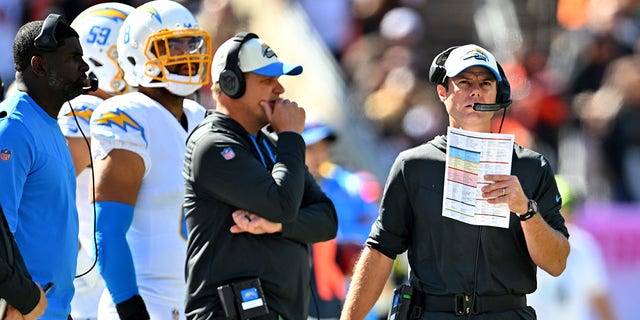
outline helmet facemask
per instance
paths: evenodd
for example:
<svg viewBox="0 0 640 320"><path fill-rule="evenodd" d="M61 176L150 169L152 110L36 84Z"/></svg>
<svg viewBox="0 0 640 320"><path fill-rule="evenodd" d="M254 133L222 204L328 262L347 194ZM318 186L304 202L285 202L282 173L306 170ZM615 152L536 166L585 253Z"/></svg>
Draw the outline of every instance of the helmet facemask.
<svg viewBox="0 0 640 320"><path fill-rule="evenodd" d="M210 37L206 31L199 29L179 29L175 30L164 29L148 37L145 46L145 52L147 59L144 70L145 76L151 79L150 83L144 85L151 87L164 87L171 92L180 96L188 96L209 82L209 70L211 62L211 42Z"/></svg>

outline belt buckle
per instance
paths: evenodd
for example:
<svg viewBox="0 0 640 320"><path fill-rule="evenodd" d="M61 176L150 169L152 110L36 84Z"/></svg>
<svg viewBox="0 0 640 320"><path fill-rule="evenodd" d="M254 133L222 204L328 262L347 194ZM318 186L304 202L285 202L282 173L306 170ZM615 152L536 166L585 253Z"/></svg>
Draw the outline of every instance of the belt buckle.
<svg viewBox="0 0 640 320"><path fill-rule="evenodd" d="M465 294L455 294L454 297L454 310L456 315L467 315L471 313L472 311L473 306L472 304L472 300L470 296Z"/></svg>

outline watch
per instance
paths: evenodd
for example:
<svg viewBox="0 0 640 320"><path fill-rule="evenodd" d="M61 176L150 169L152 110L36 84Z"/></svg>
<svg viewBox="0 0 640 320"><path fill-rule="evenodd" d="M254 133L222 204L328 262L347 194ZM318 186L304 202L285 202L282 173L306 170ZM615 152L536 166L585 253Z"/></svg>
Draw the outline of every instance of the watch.
<svg viewBox="0 0 640 320"><path fill-rule="evenodd" d="M527 212L521 215L516 213L516 214L520 221L525 221L530 219L535 215L538 213L538 206L536 201L532 199L529 199L528 204L528 208Z"/></svg>

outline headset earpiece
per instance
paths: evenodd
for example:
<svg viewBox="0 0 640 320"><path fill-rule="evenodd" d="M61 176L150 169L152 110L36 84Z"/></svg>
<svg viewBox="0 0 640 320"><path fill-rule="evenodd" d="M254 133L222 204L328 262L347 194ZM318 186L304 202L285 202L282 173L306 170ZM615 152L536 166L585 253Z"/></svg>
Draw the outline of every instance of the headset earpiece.
<svg viewBox="0 0 640 320"><path fill-rule="evenodd" d="M222 92L228 96L232 98L237 99L241 97L246 89L245 86L244 76L234 71L229 69L224 69L220 75L219 82L220 87Z"/></svg>
<svg viewBox="0 0 640 320"><path fill-rule="evenodd" d="M498 81L497 90L496 103L503 104L501 103L506 103L511 101L511 88L505 73L503 69L499 63L496 63L498 68L499 73L502 80Z"/></svg>
<svg viewBox="0 0 640 320"><path fill-rule="evenodd" d="M37 49L48 52L57 50L58 45L57 41L55 38L55 30L58 24L62 19L60 15L56 14L49 14L46 18L41 29L39 34L34 40L34 45Z"/></svg>
<svg viewBox="0 0 640 320"><path fill-rule="evenodd" d="M228 96L234 99L242 97L246 89L246 85L244 75L238 64L239 62L239 52L242 45L247 41L254 38L258 38L257 34L246 32L241 32L234 37L232 45L228 52L225 66L222 72L221 72L218 80L221 91Z"/></svg>
<svg viewBox="0 0 640 320"><path fill-rule="evenodd" d="M444 65L449 55L454 49L459 46L453 46L444 51L437 56L432 63L430 67L429 74L429 78L432 83L437 85L440 84L444 85L446 77L446 70Z"/></svg>

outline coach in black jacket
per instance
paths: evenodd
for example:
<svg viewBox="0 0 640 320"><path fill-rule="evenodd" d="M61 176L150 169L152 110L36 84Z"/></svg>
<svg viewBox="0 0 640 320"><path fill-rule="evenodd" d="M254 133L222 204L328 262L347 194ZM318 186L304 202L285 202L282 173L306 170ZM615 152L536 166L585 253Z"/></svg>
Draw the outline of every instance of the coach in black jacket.
<svg viewBox="0 0 640 320"><path fill-rule="evenodd" d="M5 218L4 213L0 205L0 298L5 301L1 301L8 304L6 311L7 315L12 312L18 311L23 315L24 319L36 319L42 315L47 305L47 301L44 293L40 286L31 280L22 257L14 240ZM0 314L0 319L3 319L4 314Z"/></svg>
<svg viewBox="0 0 640 320"><path fill-rule="evenodd" d="M245 279L260 278L269 314L250 319L306 319L309 299L310 262L307 244L332 239L337 233L337 217L333 204L320 189L305 166L305 144L300 134L304 129L305 111L294 102L279 97L284 91L278 76L300 74L303 67L282 63L264 41L251 34L241 34L225 42L216 52L212 69L214 83L213 90L217 102L216 111L209 115L188 139L183 175L186 179L185 214L188 232L187 283L186 315L188 319L226 319L217 287ZM242 306L250 308L260 303L251 290ZM269 134L264 127L268 125L274 132Z"/></svg>

